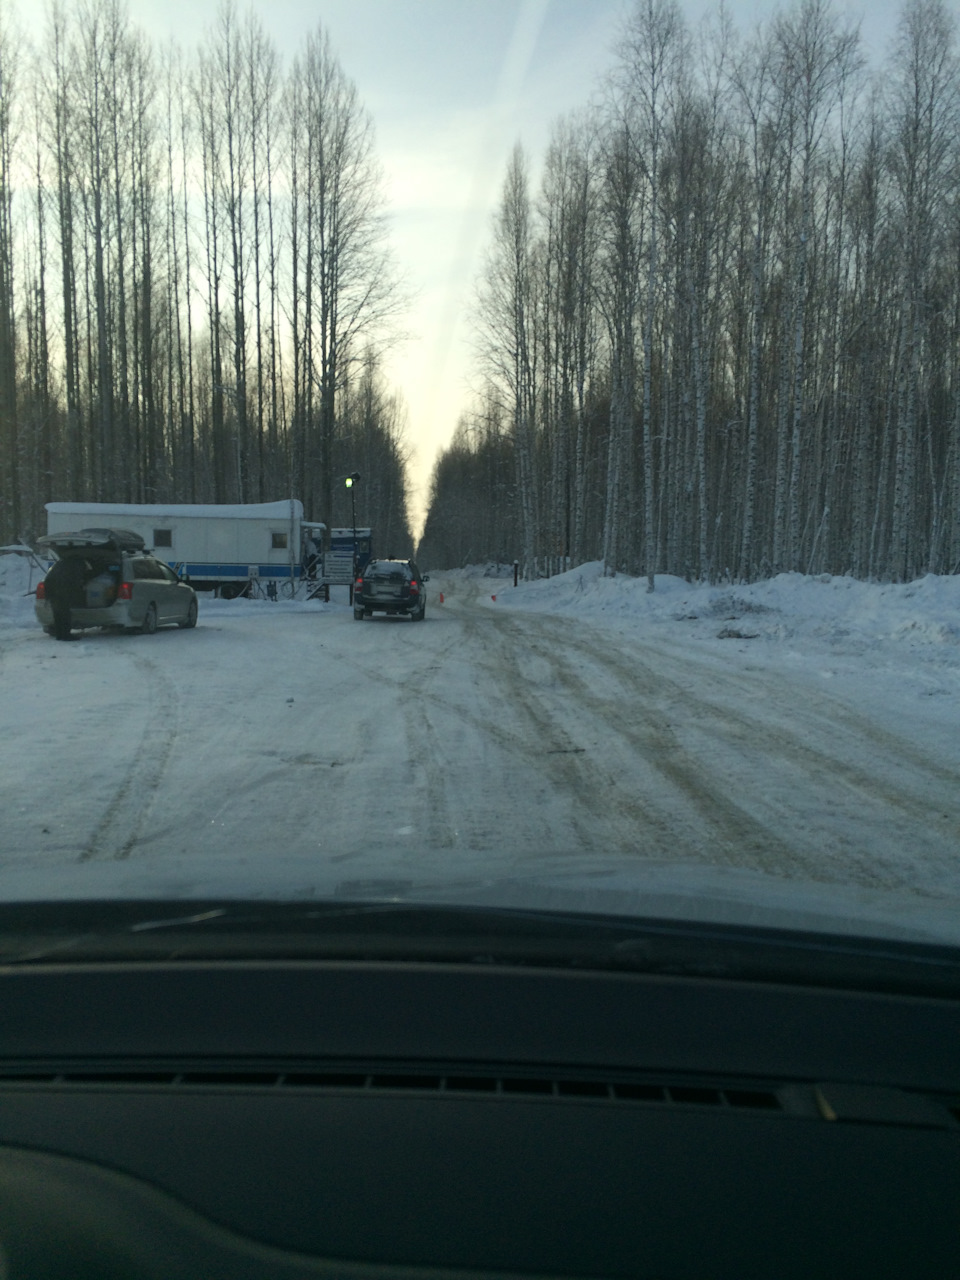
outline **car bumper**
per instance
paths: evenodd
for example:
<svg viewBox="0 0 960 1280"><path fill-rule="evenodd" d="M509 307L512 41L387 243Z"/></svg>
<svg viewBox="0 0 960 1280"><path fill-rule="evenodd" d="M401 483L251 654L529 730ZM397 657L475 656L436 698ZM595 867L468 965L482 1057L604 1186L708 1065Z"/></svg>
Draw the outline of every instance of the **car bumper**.
<svg viewBox="0 0 960 1280"><path fill-rule="evenodd" d="M354 600L354 607L369 612L403 615L418 613L423 603L422 598L399 601L388 601L381 599L373 599L355 595Z"/></svg>
<svg viewBox="0 0 960 1280"><path fill-rule="evenodd" d="M71 613L71 626L78 629L105 627L119 627L128 628L140 626L142 622L142 616L135 619L132 615L132 604L127 602L119 602L103 608L72 608ZM54 622L53 610L48 601L35 601L35 612L38 622L45 628L53 627Z"/></svg>

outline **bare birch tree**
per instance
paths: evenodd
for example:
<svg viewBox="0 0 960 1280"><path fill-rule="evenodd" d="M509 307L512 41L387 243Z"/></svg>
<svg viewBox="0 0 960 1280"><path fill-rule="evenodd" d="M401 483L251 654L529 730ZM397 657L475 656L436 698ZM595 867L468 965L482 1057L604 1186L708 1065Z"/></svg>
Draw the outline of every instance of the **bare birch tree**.
<svg viewBox="0 0 960 1280"><path fill-rule="evenodd" d="M295 64L292 75L290 129L302 136L291 146L292 162L296 167L296 194L291 205L291 239L294 246L293 289L299 381L294 416L301 424L305 445L298 482L317 510L330 511L333 500L333 446L337 425L337 396L352 359L386 330L402 304L386 241L382 179L375 155L372 124L354 85L346 76L323 27L308 37L304 54ZM316 392L316 421L313 412L314 388Z"/></svg>
<svg viewBox="0 0 960 1280"><path fill-rule="evenodd" d="M16 40L5 14L0 11L0 465L3 475L0 485L0 529L18 534L21 523L21 447L17 395L17 354L15 312L13 201L16 181L13 170L18 128L14 107L19 88L19 71Z"/></svg>
<svg viewBox="0 0 960 1280"><path fill-rule="evenodd" d="M679 83L686 53L687 37L677 0L640 0L629 19L619 51L618 83L626 113L633 125L632 138L637 147L646 185L647 219L645 254L646 275L642 329L643 364L642 379L642 459L644 492L643 561L649 591L653 591L656 566L653 377L655 327L660 303L660 228L661 166L667 120Z"/></svg>
<svg viewBox="0 0 960 1280"><path fill-rule="evenodd" d="M494 225L493 240L480 295L481 350L483 363L492 381L504 395L512 426L517 468L517 486L521 515L523 576L537 577L539 486L536 441L536 409L538 398L535 274L535 249L526 157L518 144L511 156Z"/></svg>
<svg viewBox="0 0 960 1280"><path fill-rule="evenodd" d="M933 275L944 229L939 211L958 190L958 149L960 145L960 68L955 49L955 20L940 0L908 0L901 17L897 50L897 74L892 78L890 107L893 131L890 159L902 242L895 482L892 518L891 571L898 581L914 576L922 568L926 546L937 544L942 516L937 474L930 475L928 528L920 528L922 505L918 470L924 445L932 451L928 343L933 305Z"/></svg>

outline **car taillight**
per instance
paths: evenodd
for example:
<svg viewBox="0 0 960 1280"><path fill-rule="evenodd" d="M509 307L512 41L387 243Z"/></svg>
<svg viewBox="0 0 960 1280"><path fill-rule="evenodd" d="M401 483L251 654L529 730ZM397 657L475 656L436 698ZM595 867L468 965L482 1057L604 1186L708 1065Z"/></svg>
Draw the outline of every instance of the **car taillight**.
<svg viewBox="0 0 960 1280"><path fill-rule="evenodd" d="M410 580L409 587L412 592L418 593L419 589L418 584L415 580Z"/></svg>
<svg viewBox="0 0 960 1280"><path fill-rule="evenodd" d="M124 601L128 601L132 600L132 584L128 582L122 582L119 586L116 599Z"/></svg>
<svg viewBox="0 0 960 1280"><path fill-rule="evenodd" d="M36 585L36 600L45 600L45 585L43 580Z"/></svg>

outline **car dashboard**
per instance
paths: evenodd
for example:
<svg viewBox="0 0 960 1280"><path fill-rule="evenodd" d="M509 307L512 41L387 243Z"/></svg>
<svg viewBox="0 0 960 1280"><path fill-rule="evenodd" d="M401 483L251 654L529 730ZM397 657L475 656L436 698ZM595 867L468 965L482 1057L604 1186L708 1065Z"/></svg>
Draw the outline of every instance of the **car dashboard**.
<svg viewBox="0 0 960 1280"><path fill-rule="evenodd" d="M960 1000L955 953L882 949L871 979L852 982L798 981L787 964L766 981L742 958L762 949L757 932L714 931L707 959L692 965L680 929L630 927L604 947L605 964L573 945L566 965L549 945L524 959L482 915L456 916L455 946L407 913L400 935L424 945L385 947L382 915L374 938L354 925L333 944L307 946L303 911L295 928L272 919L251 938L220 932L204 944L176 916L142 905L117 908L124 945L104 942L65 908L43 907L16 931L13 908L6 908L6 955L0 975L0 1254L8 1277L126 1278L480 1276L653 1277L946 1276L960 1257ZM218 924L230 915L212 907L196 913Z"/></svg>

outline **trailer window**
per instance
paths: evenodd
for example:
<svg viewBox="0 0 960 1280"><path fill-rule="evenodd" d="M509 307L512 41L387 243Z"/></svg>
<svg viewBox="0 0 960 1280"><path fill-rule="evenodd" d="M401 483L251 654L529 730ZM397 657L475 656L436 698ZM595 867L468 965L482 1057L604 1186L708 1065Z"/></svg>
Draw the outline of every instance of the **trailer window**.
<svg viewBox="0 0 960 1280"><path fill-rule="evenodd" d="M272 532L272 549L275 550L281 549L286 551L288 544L288 537L286 532Z"/></svg>
<svg viewBox="0 0 960 1280"><path fill-rule="evenodd" d="M161 547L172 548L172 530L168 529L154 529L153 534L153 543L154 547Z"/></svg>

